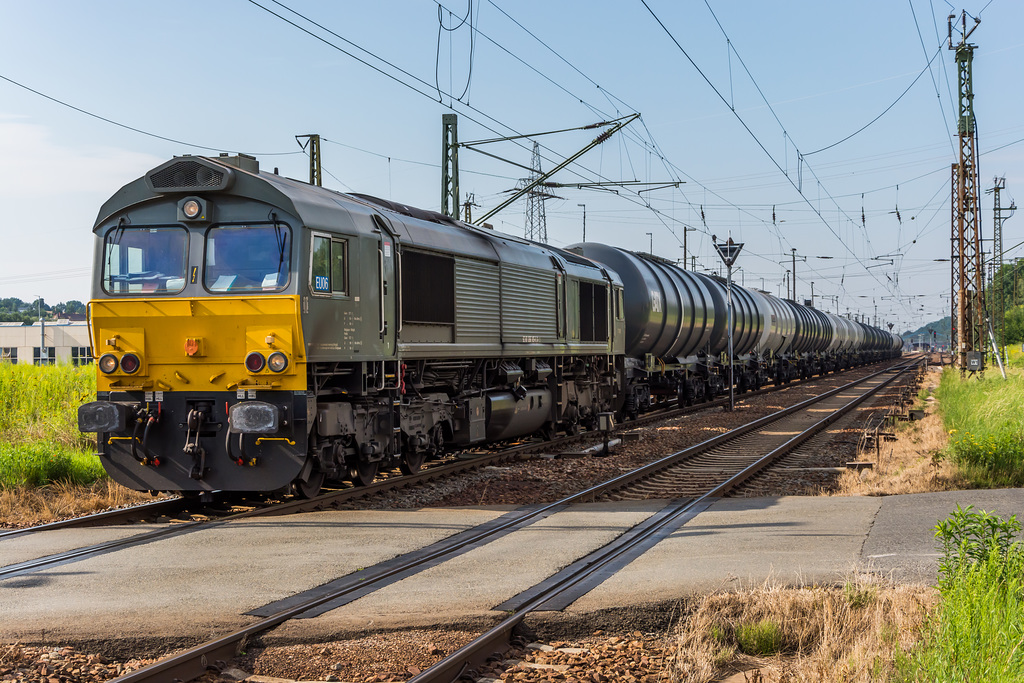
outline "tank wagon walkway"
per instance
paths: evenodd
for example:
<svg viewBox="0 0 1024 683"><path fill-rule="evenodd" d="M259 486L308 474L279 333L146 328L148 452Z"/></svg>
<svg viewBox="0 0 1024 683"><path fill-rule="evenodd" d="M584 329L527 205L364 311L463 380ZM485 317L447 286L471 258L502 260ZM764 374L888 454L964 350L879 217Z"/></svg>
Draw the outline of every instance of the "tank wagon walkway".
<svg viewBox="0 0 1024 683"><path fill-rule="evenodd" d="M92 641L169 639L180 644L247 624L258 618L248 614L506 514L510 508L489 507L406 511L344 511L238 521L0 581L0 642L72 644ZM959 504L1024 518L1024 491L1019 489L873 497L796 497L719 500L561 612L542 613L555 622L618 607L665 606L690 594L757 585L768 579L791 584L842 582L856 572L868 572L903 582L934 583L937 559L932 527ZM325 613L288 622L265 639L283 642L343 637L380 629L429 626L478 625L495 621L500 605L601 546L663 507L659 500L640 503L600 503L576 505ZM0 541L0 564L12 565L63 550L139 533L142 527L52 531Z"/></svg>

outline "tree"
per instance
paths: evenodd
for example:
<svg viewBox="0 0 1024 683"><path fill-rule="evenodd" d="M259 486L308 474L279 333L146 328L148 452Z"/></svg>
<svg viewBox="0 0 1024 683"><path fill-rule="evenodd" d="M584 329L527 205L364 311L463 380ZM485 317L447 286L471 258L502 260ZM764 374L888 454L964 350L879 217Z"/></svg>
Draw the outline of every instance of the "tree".
<svg viewBox="0 0 1024 683"><path fill-rule="evenodd" d="M86 314L86 306L83 302L76 300L71 300L64 303L66 314Z"/></svg>
<svg viewBox="0 0 1024 683"><path fill-rule="evenodd" d="M1004 321L1004 338L1006 344L1015 344L1024 342L1024 306L1016 306L1007 309Z"/></svg>

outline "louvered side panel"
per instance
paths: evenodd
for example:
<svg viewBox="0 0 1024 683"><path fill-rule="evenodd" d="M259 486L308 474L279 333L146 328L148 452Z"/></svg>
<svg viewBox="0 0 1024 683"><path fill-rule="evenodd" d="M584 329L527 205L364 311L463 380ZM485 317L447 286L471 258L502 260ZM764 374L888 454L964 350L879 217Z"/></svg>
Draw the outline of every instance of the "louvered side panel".
<svg viewBox="0 0 1024 683"><path fill-rule="evenodd" d="M499 302L500 292L498 266L492 263L456 258L456 343L463 344L485 343L492 344L500 343L500 311Z"/></svg>
<svg viewBox="0 0 1024 683"><path fill-rule="evenodd" d="M557 311L555 272L537 270L511 264L502 264L502 341L506 344L531 343L555 343L557 339L556 317Z"/></svg>

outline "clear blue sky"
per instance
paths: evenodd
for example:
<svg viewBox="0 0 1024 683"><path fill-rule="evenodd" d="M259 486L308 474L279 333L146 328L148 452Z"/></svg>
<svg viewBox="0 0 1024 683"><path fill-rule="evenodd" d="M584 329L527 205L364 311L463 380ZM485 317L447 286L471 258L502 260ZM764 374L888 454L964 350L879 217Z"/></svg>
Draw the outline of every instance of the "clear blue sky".
<svg viewBox="0 0 1024 683"><path fill-rule="evenodd" d="M974 68L982 189L1005 175L1004 205L1024 192L1024 122L1020 121L1024 4L1016 0L982 0L954 6L944 0L821 2L699 1L537 2L526 0L339 2L219 0L215 2L45 1L0 0L0 75L79 109L152 135L105 122L0 79L0 199L5 209L0 297L88 300L93 221L102 202L118 188L174 155L244 151L291 177L307 178L308 164L293 136L308 133L322 134L325 185L438 210L440 203L441 114L457 112L461 141L570 128L639 111L639 120L553 179L569 183L602 180L685 181L678 189L636 190L562 189L546 205L549 241L560 247L580 240L585 203L588 239L656 253L679 260L684 227L699 269L719 269L710 235L744 241L736 279L781 295L792 247L808 259L797 263L798 294L825 309L873 314L906 330L948 314L949 264L933 260L949 257L950 166L956 157L956 69L946 42L947 15L965 10L982 20L970 40L977 45ZM460 153L462 193L474 193L478 215L499 203L526 172L465 149ZM594 130L539 137L547 169L591 141ZM491 220L497 229L522 235L525 203L520 201ZM488 146L493 153L529 166L529 142ZM1024 215L1005 222L1004 247L1023 240ZM991 194L982 195L984 236L992 236ZM886 115L846 142L813 154L857 131L892 105Z"/></svg>

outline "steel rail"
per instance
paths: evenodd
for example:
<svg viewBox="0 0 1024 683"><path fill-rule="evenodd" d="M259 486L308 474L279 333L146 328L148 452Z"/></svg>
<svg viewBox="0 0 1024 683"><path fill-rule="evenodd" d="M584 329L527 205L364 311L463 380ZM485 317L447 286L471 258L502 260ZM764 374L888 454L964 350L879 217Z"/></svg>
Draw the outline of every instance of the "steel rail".
<svg viewBox="0 0 1024 683"><path fill-rule="evenodd" d="M853 399L846 405L815 423L728 479L699 497L684 501L671 513L621 544L610 543L588 562L533 596L516 611L479 637L410 679L406 683L453 683L492 653L506 647L513 631L527 615L560 593L601 570L606 565L684 515L742 483L825 428L844 414L915 366L918 362L912 362L899 370L891 377ZM826 398L850 387L848 385L836 391L827 392L815 400ZM885 370L857 381L862 384Z"/></svg>
<svg viewBox="0 0 1024 683"><path fill-rule="evenodd" d="M336 509L341 504L398 489L411 487L458 473L468 471L492 464L526 459L535 452L550 450L599 437L597 432L587 432L580 434L560 437L548 441L523 443L490 453L481 453L468 459L430 466L414 475L390 476L365 486L345 488L324 493L310 499L296 499L261 508L260 514L270 516ZM122 509L106 511L29 527L0 531L0 540L46 531L89 526L112 526L154 515L174 515L189 509L197 502L182 498L155 501ZM667 406L615 426L615 432L629 431L660 421L728 404L728 398L720 398L688 406ZM748 391L740 395L748 398L781 391L826 378L822 376L798 380L782 385L775 385ZM204 513L201 507L196 513Z"/></svg>
<svg viewBox="0 0 1024 683"><path fill-rule="evenodd" d="M152 501L129 507L107 510L83 516L50 522L33 526L0 531L0 541L17 536L40 532L69 528L119 524L126 520L168 514L177 514L189 508L189 501L182 498L171 498Z"/></svg>
<svg viewBox="0 0 1024 683"><path fill-rule="evenodd" d="M539 516L550 513L569 504L592 499L604 492L624 485L628 480L628 473L523 514L519 517L474 534L467 534L459 543L440 547L434 552L417 557L413 562L379 571L375 574L361 574L358 585L343 587L292 606L235 631L113 680L112 683L140 683L144 681L158 683L190 680L204 674L213 663L226 661L236 656L239 645L258 633L265 631L356 590L365 591L367 587L384 581L415 566L429 563L513 527L520 526ZM673 454L640 469L647 470L667 466L667 461L711 448L726 440L744 435L753 429L744 426ZM761 426L784 417L800 407L805 407L886 372L892 371L890 367L804 401L795 406L757 420L753 423ZM495 638L494 633L507 633L529 612L524 605L523 611L504 621L481 638ZM422 678L423 681L454 680L460 672L451 679L439 678ZM441 663L410 680L417 681ZM572 584L564 580L561 590ZM451 656L455 657L466 648L462 648ZM546 591L545 599L554 594Z"/></svg>

